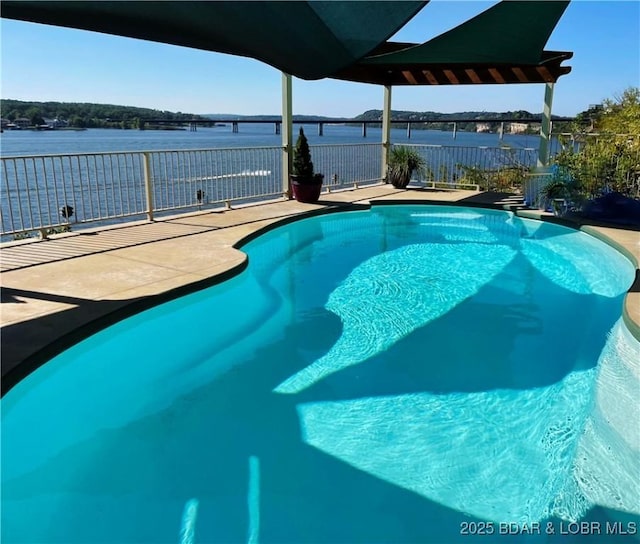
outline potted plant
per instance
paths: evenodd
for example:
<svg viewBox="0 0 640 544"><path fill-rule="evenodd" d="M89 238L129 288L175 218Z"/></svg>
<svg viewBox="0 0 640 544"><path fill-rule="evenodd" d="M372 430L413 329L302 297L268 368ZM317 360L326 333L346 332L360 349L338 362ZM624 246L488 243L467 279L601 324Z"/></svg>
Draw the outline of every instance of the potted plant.
<svg viewBox="0 0 640 544"><path fill-rule="evenodd" d="M389 154L387 177L387 182L392 184L394 187L405 189L408 185L414 173L422 174L426 168L426 162L419 152L409 147L403 146L394 146L391 150Z"/></svg>
<svg viewBox="0 0 640 544"><path fill-rule="evenodd" d="M307 203L314 203L318 201L320 194L324 176L323 174L315 173L307 139L301 126L294 151L293 166L293 172L291 176L291 182L293 194L297 201Z"/></svg>
<svg viewBox="0 0 640 544"><path fill-rule="evenodd" d="M569 189L568 185L564 180L554 179L541 189L540 194L544 200L544 208L549 211L552 211L556 215L562 215L566 202L569 197Z"/></svg>

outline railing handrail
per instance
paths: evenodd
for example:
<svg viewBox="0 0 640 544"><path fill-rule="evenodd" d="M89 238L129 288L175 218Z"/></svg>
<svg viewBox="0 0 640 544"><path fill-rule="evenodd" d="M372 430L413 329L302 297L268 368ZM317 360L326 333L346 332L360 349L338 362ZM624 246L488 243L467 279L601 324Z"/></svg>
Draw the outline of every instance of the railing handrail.
<svg viewBox="0 0 640 544"><path fill-rule="evenodd" d="M0 156L1 234L7 236L39 230L43 236L52 229L88 223L121 221L146 216L150 221L158 214L184 209L200 209L204 206L221 205L229 207L233 201L249 202L288 195L282 181L282 161L281 146L267 146L184 149L110 151ZM351 144L324 144L311 146L318 171L326 174L324 185L326 190L343 186L381 182L379 167L380 143L363 142ZM62 209L71 209L69 216L63 215Z"/></svg>
<svg viewBox="0 0 640 544"><path fill-rule="evenodd" d="M2 196L2 235L7 235L99 221L118 221L146 215L150 220L159 213L215 205L231 206L231 202L263 200L287 194L287 188L282 181L282 147L270 146L84 152L30 155L0 156L0 192ZM477 172L507 172L516 167L520 170L534 167L538 152L533 148L503 145L485 146L405 143L395 143L418 149L429 164L421 181L425 183L478 186ZM324 187L329 191L335 188L382 182L382 142L361 142L357 143L326 143L310 145L316 171L325 174ZM74 212L68 218L60 211L68 205Z"/></svg>
<svg viewBox="0 0 640 544"><path fill-rule="evenodd" d="M337 143L321 144L309 144L309 148L318 148L339 147L378 147L382 144L379 142L374 142L352 143L345 143L335 142Z"/></svg>
<svg viewBox="0 0 640 544"><path fill-rule="evenodd" d="M93 156L120 155L129 154L160 153L192 152L225 151L250 150L270 150L281 149L280 145L272 146L247 146L243 147L213 148L179 149L144 149L120 151L116 150L112 151L81 152L77 153L36 154L24 155L3 155L0 151L0 159L47 158Z"/></svg>
<svg viewBox="0 0 640 544"><path fill-rule="evenodd" d="M523 147L507 145L496 145L492 146L476 145L475 146L471 145L467 146L461 145L428 144L419 143L393 143L392 146L418 147L437 148L446 148L477 149L485 149L508 150L516 150L537 151L537 148L527 147Z"/></svg>
<svg viewBox="0 0 640 544"><path fill-rule="evenodd" d="M98 156L119 155L153 153L198 153L214 151L270 150L281 149L280 145L272 146L252 146L230 147L203 148L183 149L149 149L102 151L70 153L15 155L3 155L0 151L0 160L23 159L35 158L34 159L69 157ZM519 147L507 145L495 145L491 146L471 145L452 145L440 144L406 143L392 143L393 147L394 146L439 148L484 149L506 149L536 151L536 149L531 147ZM376 147L381 145L380 142L346 143L337 142L328 144L308 144L312 148L347 147Z"/></svg>
<svg viewBox="0 0 640 544"><path fill-rule="evenodd" d="M597 132L561 132L556 135L567 136L604 136L627 137L640 138L640 134L619 133Z"/></svg>

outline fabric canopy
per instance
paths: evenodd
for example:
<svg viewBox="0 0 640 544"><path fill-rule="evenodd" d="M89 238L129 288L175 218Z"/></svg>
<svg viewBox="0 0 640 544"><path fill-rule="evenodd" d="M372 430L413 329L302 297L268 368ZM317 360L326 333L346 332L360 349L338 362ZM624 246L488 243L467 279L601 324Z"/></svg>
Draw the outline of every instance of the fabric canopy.
<svg viewBox="0 0 640 544"><path fill-rule="evenodd" d="M544 51L544 46L570 1L514 1L504 0L459 26L420 45L385 43L363 59L337 72L333 77L353 81L393 85L414 85L555 82L560 76L569 72L571 68L560 66L561 62L572 57L572 53Z"/></svg>
<svg viewBox="0 0 640 544"><path fill-rule="evenodd" d="M57 1L3 0L0 15L4 18L75 28L254 58L262 61L284 72L303 79L318 79L326 77L362 58L393 35L429 1L217 1L85 1L81 0Z"/></svg>
<svg viewBox="0 0 640 544"><path fill-rule="evenodd" d="M330 78L386 85L431 85L554 82L572 69L560 64L573 55L569 52L544 51L544 47L570 0L504 0L459 26L423 44L386 42L429 1L265 1L186 1L2 0L1 17L88 30L255 58L291 75L304 79Z"/></svg>

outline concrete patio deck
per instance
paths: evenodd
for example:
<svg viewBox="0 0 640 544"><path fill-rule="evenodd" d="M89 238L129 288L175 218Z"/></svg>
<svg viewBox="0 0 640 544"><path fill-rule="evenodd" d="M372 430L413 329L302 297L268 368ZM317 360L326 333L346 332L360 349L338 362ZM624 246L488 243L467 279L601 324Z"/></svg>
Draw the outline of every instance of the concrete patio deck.
<svg viewBox="0 0 640 544"><path fill-rule="evenodd" d="M420 190L397 190L387 184L324 194L318 204L302 204L295 201L279 201L226 210L207 211L164 218L151 223L140 222L96 229L88 229L57 236L48 240L28 240L3 244L1 251L2 311L1 315L2 369L2 388L3 394L23 377L58 352L91 333L121 318L175 297L222 280L246 266L246 256L234 247L239 241L276 222L303 214L352 205L367 205L373 200L434 202L517 209L517 202L501 195L468 191ZM585 230L615 243L640 262L640 232L615 228L588 226ZM640 281L636 273L636 280L625 301L626 321L632 333L640 339ZM556 219L539 211L521 210L520 215Z"/></svg>

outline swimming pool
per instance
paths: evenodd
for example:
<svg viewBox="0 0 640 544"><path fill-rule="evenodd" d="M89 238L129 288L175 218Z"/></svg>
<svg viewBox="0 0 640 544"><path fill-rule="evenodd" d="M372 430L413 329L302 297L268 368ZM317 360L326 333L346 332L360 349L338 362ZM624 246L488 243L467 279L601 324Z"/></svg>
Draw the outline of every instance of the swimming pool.
<svg viewBox="0 0 640 544"><path fill-rule="evenodd" d="M640 468L637 401L639 394L638 344L620 322L622 300L635 275L633 266L616 251L582 232L519 218L507 212L440 206L374 206L371 210L329 214L281 226L245 244L250 266L233 279L128 318L62 353L14 387L2 400L2 542L409 542L504 541L504 532L530 530L532 542L629 539L639 516L637 475Z"/></svg>

